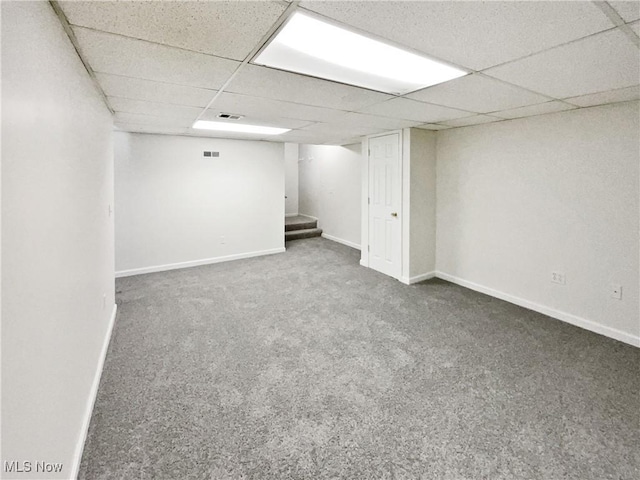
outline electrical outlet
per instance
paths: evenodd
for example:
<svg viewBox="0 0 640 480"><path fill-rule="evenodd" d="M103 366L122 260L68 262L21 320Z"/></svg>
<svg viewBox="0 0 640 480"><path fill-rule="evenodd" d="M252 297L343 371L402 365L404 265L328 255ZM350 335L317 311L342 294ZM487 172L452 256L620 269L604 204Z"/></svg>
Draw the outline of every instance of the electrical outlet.
<svg viewBox="0 0 640 480"><path fill-rule="evenodd" d="M611 284L610 289L610 295L612 298L620 300L622 296L622 287L621 285Z"/></svg>
<svg viewBox="0 0 640 480"><path fill-rule="evenodd" d="M560 272L551 272L551 282L563 285L566 284L566 278L564 273Z"/></svg>
<svg viewBox="0 0 640 480"><path fill-rule="evenodd" d="M220 243L221 245L225 245L226 243L225 237L224 236L220 236Z"/></svg>

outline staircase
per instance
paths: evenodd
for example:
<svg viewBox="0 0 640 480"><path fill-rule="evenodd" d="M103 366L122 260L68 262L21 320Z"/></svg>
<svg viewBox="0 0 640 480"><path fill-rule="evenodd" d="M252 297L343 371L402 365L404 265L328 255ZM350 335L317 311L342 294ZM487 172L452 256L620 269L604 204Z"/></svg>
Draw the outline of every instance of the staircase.
<svg viewBox="0 0 640 480"><path fill-rule="evenodd" d="M317 220L308 216L300 215L293 217L285 217L285 241L317 237L321 236L322 232L321 228L317 228Z"/></svg>

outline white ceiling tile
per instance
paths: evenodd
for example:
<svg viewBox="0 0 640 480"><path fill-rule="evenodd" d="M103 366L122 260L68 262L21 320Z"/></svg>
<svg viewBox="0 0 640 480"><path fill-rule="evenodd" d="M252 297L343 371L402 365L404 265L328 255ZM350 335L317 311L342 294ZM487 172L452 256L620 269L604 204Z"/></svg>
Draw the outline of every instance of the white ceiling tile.
<svg viewBox="0 0 640 480"><path fill-rule="evenodd" d="M366 113L422 122L436 122L455 118L459 118L471 115L469 112L407 99L408 98L395 98L390 100L367 107L361 110L362 113Z"/></svg>
<svg viewBox="0 0 640 480"><path fill-rule="evenodd" d="M570 98L565 99L566 102L583 107L587 107L592 106L640 99L640 86L636 86L603 92Z"/></svg>
<svg viewBox="0 0 640 480"><path fill-rule="evenodd" d="M640 19L640 2L637 0L632 1L610 1L608 2L618 13L625 21L625 22L629 22Z"/></svg>
<svg viewBox="0 0 640 480"><path fill-rule="evenodd" d="M281 117L311 121L330 121L344 114L344 111L275 100L238 94L223 92L215 101L211 107L222 112L265 117L263 118L276 117Z"/></svg>
<svg viewBox="0 0 640 480"><path fill-rule="evenodd" d="M503 119L485 115L478 115L459 119L450 120L442 123L454 127L468 126L493 122L500 121Z"/></svg>
<svg viewBox="0 0 640 480"><path fill-rule="evenodd" d="M416 128L428 130L434 130L434 131L447 129L452 128L451 126L438 124L425 124L423 125L419 125L414 128Z"/></svg>
<svg viewBox="0 0 640 480"><path fill-rule="evenodd" d="M297 132L311 133L318 136L320 143L344 141L365 135L400 129L416 125L416 122L362 114L356 113L345 113L334 121L327 123L316 123L297 130Z"/></svg>
<svg viewBox="0 0 640 480"><path fill-rule="evenodd" d="M153 102L116 97L108 97L108 102L114 111L128 113L156 116L167 117L183 120L189 120L193 122L203 110L202 108Z"/></svg>
<svg viewBox="0 0 640 480"><path fill-rule="evenodd" d="M513 108L547 101L547 97L486 77L480 74L473 74L409 94L407 97L417 100L443 105L479 113L484 113Z"/></svg>
<svg viewBox="0 0 640 480"><path fill-rule="evenodd" d="M322 134L325 139L332 137L338 138L355 137L372 134L381 133L389 130L385 128L367 127L360 126L356 127L342 127L334 124L322 123L318 123L303 128L297 131L316 134Z"/></svg>
<svg viewBox="0 0 640 480"><path fill-rule="evenodd" d="M61 6L71 24L196 51L239 60L245 59L287 7L283 2L256 1L238 2L229 1L179 2L151 2L141 1L110 2L62 1Z"/></svg>
<svg viewBox="0 0 640 480"><path fill-rule="evenodd" d="M123 76L97 73L96 77L106 95L110 96L165 103L198 107L206 107L217 92L218 91L214 90L164 83Z"/></svg>
<svg viewBox="0 0 640 480"><path fill-rule="evenodd" d="M326 1L303 1L301 6L348 24L461 66L479 70L527 55L610 28L612 24L592 2L518 2L500 1L494 2L416 1L410 2Z"/></svg>
<svg viewBox="0 0 640 480"><path fill-rule="evenodd" d="M116 112L114 118L116 123L136 125L151 127L169 127L176 128L191 127L193 120L176 118L172 117L158 116L121 112Z"/></svg>
<svg viewBox="0 0 640 480"><path fill-rule="evenodd" d="M532 89L556 98L564 98L631 86L639 83L639 57L637 47L630 42L625 33L616 29L605 32L522 59L486 71L486 74Z"/></svg>
<svg viewBox="0 0 640 480"><path fill-rule="evenodd" d="M271 116L266 116L259 113L255 115L247 115L238 120L227 120L216 117L220 113L230 113L225 110L220 110L215 108L213 109L208 109L202 116L201 120L235 123L272 127L294 129L303 127L313 123L306 120L302 120Z"/></svg>
<svg viewBox="0 0 640 480"><path fill-rule="evenodd" d="M562 111L570 110L574 108L573 106L559 101L551 101L549 102L507 110L492 113L492 115L502 118L509 119L526 117Z"/></svg>
<svg viewBox="0 0 640 480"><path fill-rule="evenodd" d="M390 130L406 128L417 125L422 122L412 121L379 116L370 115L353 112L344 114L331 122L331 125L350 128L355 127L374 128Z"/></svg>
<svg viewBox="0 0 640 480"><path fill-rule="evenodd" d="M245 65L224 91L304 104L342 110L356 110L392 97L386 94L291 73L253 65Z"/></svg>
<svg viewBox="0 0 640 480"><path fill-rule="evenodd" d="M123 122L115 122L114 126L117 130L121 131L137 133L151 133L156 134L179 135L183 135L188 132L188 128L176 128L156 126L152 127L142 125L122 123Z"/></svg>
<svg viewBox="0 0 640 480"><path fill-rule="evenodd" d="M106 33L75 27L74 31L84 56L94 71L177 84L213 89L219 89L240 64L234 61L204 54L196 53Z"/></svg>

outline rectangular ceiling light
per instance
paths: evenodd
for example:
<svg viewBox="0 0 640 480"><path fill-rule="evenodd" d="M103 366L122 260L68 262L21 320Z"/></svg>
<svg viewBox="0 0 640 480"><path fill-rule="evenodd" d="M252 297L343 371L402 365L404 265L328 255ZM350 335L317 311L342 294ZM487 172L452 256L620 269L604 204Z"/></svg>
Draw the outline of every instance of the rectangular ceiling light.
<svg viewBox="0 0 640 480"><path fill-rule="evenodd" d="M468 72L429 58L353 32L297 11L255 59L253 63L330 80L392 94L401 95L463 76Z"/></svg>
<svg viewBox="0 0 640 480"><path fill-rule="evenodd" d="M193 128L198 129L232 132L247 133L267 135L278 135L290 131L290 129L242 124L210 121L199 120L194 123Z"/></svg>

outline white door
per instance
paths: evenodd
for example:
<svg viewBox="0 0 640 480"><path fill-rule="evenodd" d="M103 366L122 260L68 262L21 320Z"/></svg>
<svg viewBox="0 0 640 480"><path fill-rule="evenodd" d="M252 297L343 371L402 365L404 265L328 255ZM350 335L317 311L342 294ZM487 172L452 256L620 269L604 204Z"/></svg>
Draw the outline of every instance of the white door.
<svg viewBox="0 0 640 480"><path fill-rule="evenodd" d="M369 266L380 272L399 279L401 275L401 180L401 160L399 144L399 133L369 139Z"/></svg>

